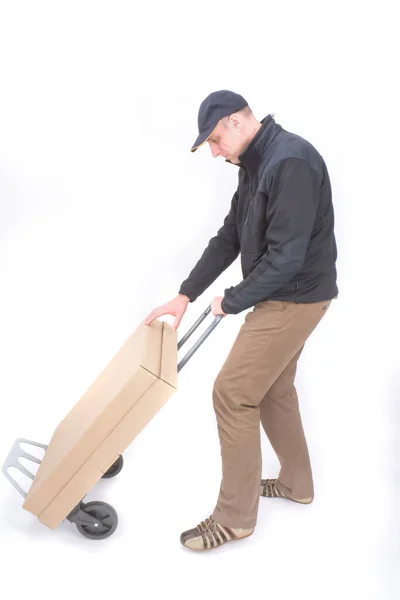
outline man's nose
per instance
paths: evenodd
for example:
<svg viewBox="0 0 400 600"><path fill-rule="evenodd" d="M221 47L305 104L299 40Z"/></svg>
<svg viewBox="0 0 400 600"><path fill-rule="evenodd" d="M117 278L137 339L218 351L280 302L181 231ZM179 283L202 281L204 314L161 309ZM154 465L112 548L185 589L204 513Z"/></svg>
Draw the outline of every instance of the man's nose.
<svg viewBox="0 0 400 600"><path fill-rule="evenodd" d="M212 144L210 144L210 149L213 157L215 158L219 156L220 152L219 148Z"/></svg>

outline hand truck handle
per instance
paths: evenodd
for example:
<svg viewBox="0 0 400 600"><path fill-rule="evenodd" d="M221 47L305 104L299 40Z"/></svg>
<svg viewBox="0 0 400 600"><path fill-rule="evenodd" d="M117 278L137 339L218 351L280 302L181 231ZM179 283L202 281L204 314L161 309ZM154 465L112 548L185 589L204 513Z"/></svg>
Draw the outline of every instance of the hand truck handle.
<svg viewBox="0 0 400 600"><path fill-rule="evenodd" d="M224 315L217 315L213 321L207 329L193 346L179 363L178 366L178 373L198 349L219 323L222 319ZM211 311L211 304L202 314L199 318L189 330L181 339L178 344L178 351L182 346L210 313Z"/></svg>

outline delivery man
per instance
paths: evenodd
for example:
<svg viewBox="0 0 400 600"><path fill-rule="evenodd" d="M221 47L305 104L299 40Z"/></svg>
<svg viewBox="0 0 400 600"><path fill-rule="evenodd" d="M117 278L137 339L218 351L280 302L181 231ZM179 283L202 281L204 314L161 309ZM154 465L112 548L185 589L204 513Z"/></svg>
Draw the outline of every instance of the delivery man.
<svg viewBox="0 0 400 600"><path fill-rule="evenodd" d="M212 514L194 528L182 533L181 543L192 550L207 550L251 535L255 529L260 496L286 499L306 504L311 503L314 496L312 472L294 384L297 362L307 339L326 313L333 299L338 295L336 266L337 250L334 232L334 215L329 175L323 158L308 141L283 129L270 114L259 123L243 96L230 91L222 90L210 94L201 104L198 116L199 135L190 151L194 152L207 141L213 157L221 156L229 163L238 166L238 185L223 225L211 240L174 299L153 311L145 320L146 325L166 313L175 316L173 328L178 327L189 303L195 301L240 254L243 280L212 301L212 315L232 315L253 307L246 315L242 327L214 384L213 399L221 448L222 480L216 505ZM261 479L260 422L280 462L280 472L277 479Z"/></svg>

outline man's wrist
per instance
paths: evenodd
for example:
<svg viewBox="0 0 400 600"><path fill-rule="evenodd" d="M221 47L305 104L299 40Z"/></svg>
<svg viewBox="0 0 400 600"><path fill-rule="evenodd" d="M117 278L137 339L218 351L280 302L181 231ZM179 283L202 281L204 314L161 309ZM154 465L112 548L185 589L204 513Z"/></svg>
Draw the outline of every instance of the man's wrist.
<svg viewBox="0 0 400 600"><path fill-rule="evenodd" d="M177 295L180 296L186 299L188 303L189 301L190 303L190 299L187 295L180 293Z"/></svg>

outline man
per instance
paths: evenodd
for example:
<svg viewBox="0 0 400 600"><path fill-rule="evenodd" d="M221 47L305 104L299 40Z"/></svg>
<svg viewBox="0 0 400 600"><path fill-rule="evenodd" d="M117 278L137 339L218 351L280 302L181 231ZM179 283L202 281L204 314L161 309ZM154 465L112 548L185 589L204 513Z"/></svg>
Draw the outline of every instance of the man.
<svg viewBox="0 0 400 600"><path fill-rule="evenodd" d="M211 305L213 315L237 314L252 307L214 384L213 401L220 439L223 475L218 500L212 515L181 535L181 543L189 549L206 550L251 535L255 529L260 496L287 499L306 504L311 503L314 496L312 473L294 382L297 362L307 339L325 314L333 298L337 297L336 268L337 249L334 233L334 216L329 175L323 159L314 147L304 139L283 129L270 114L258 123L244 97L223 89L209 95L201 104L198 117L199 134L192 152L208 141L213 157L223 156L227 162L238 166L238 187L232 199L230 210L216 236L210 240L200 259L180 288L178 296L152 312L145 321L146 325L164 314L175 315L173 327L178 327L189 302L194 302L241 253L243 280L225 291L224 296L214 298ZM261 479L260 422L279 459L281 468L278 479Z"/></svg>

